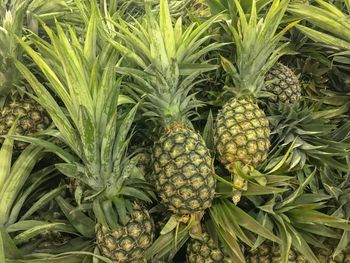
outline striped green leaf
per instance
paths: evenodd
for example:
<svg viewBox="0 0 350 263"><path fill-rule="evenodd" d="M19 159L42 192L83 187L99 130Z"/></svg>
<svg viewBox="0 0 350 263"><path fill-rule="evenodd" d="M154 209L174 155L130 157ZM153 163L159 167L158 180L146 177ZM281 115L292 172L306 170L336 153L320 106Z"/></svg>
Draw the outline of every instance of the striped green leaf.
<svg viewBox="0 0 350 263"><path fill-rule="evenodd" d="M172 19L170 14L169 9L168 1L162 0L160 0L160 10L159 14L160 18L159 19L160 29L162 33L162 38L164 39L166 51L167 51L167 56L170 58L175 58L176 51L174 29L172 23Z"/></svg>
<svg viewBox="0 0 350 263"><path fill-rule="evenodd" d="M43 155L42 148L30 145L21 153L21 154L16 161L12 166L11 170L10 175L11 180L7 180L0 194L0 225L5 225L7 222L13 205L18 196L18 195L31 172L34 166L37 162Z"/></svg>
<svg viewBox="0 0 350 263"><path fill-rule="evenodd" d="M301 25L297 25L297 28L306 35L313 40L317 42L320 42L331 46L335 46L348 50L350 50L350 41L346 41L341 39L342 38L335 37L329 34L324 33Z"/></svg>
<svg viewBox="0 0 350 263"><path fill-rule="evenodd" d="M56 197L62 193L65 188L66 190L66 185L62 185L46 193L34 203L32 205L19 220L25 220L38 210L43 207Z"/></svg>
<svg viewBox="0 0 350 263"><path fill-rule="evenodd" d="M40 82L36 78L23 64L18 61L14 61L18 69L30 84L33 89L38 97L41 105L47 110L56 126L60 130L62 134L62 139L75 151L79 153L80 148L78 143L79 141L70 122L59 106L56 101ZM28 48L27 52L35 57L37 56L39 57L37 63L40 65L46 63L41 62L41 58L26 44L22 42L23 46ZM60 87L58 90L61 88L65 91L61 92L65 95L59 98L63 99L67 96L66 92L64 87ZM68 109L69 110L70 99L66 99L67 102L65 102ZM43 67L42 70L46 70ZM72 116L75 118L77 116ZM58 87L59 85L55 86ZM56 83L56 81L53 82Z"/></svg>
<svg viewBox="0 0 350 263"><path fill-rule="evenodd" d="M27 201L28 197L38 189L38 187L43 185L57 176L57 172L56 172L54 167L50 166L52 167L47 167L39 171L34 172L36 173L31 173L29 180L27 180L25 189L23 190L16 200L11 209L11 212L8 219L8 224L10 225L15 223L18 219L21 211L25 202Z"/></svg>
<svg viewBox="0 0 350 263"><path fill-rule="evenodd" d="M13 259L17 259L22 258L23 254L23 252L17 248L13 240L8 233L5 228L6 227L0 226L0 259L6 258L6 260L2 261L3 262L7 262L7 258L8 260L9 258Z"/></svg>
<svg viewBox="0 0 350 263"><path fill-rule="evenodd" d="M8 136L4 141L0 150L0 192L4 191L4 186L6 182L10 175L11 166L12 160L13 146L14 142L12 137ZM8 135L13 135L17 125L17 121L16 120L9 131Z"/></svg>
<svg viewBox="0 0 350 263"><path fill-rule="evenodd" d="M85 160L86 164L90 169L91 173L95 174L99 174L99 160L98 158L100 155L98 147L99 143L98 132L96 129L96 125L95 121L91 115L88 111L84 106L80 106L78 119L79 119L78 131L79 131L82 144L83 148L84 155L83 159Z"/></svg>
<svg viewBox="0 0 350 263"><path fill-rule="evenodd" d="M91 238L95 236L95 222L83 213L74 209L74 207L69 204L66 200L59 196L56 199L57 202L62 211L65 215L74 228L76 228L79 233L86 237Z"/></svg>

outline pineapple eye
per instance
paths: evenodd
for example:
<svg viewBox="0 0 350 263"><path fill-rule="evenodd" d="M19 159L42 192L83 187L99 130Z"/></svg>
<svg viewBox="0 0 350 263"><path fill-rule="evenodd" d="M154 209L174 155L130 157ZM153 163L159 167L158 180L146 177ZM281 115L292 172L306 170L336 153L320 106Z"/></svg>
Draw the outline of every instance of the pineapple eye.
<svg viewBox="0 0 350 263"><path fill-rule="evenodd" d="M211 253L211 257L218 262L222 261L223 259L223 255L221 251L217 249L213 250Z"/></svg>
<svg viewBox="0 0 350 263"><path fill-rule="evenodd" d="M37 122L41 121L42 118L40 112L35 111L31 112L31 116L30 114L32 121L33 119L36 123Z"/></svg>
<svg viewBox="0 0 350 263"><path fill-rule="evenodd" d="M120 241L120 245L122 249L123 247L123 250L127 251L127 252L132 250L132 249L134 245L134 243L132 239L127 237L123 239Z"/></svg>

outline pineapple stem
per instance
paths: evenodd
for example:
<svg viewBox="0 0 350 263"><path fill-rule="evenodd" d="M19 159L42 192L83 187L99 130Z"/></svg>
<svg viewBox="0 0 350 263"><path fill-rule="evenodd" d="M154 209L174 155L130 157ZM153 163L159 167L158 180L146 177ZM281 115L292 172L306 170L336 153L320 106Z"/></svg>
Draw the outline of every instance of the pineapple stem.
<svg viewBox="0 0 350 263"><path fill-rule="evenodd" d="M191 222L195 223L194 224L190 230L192 235L196 236L201 237L203 232L202 233L201 220L202 216L203 218L203 213L194 213L190 215L191 217Z"/></svg>
<svg viewBox="0 0 350 263"><path fill-rule="evenodd" d="M235 163L228 165L227 168L233 177L232 190L232 200L235 205L237 205L240 200L242 195L242 191L247 191L248 187L247 175L249 174L250 170L249 166L242 166L242 162L235 162Z"/></svg>
<svg viewBox="0 0 350 263"><path fill-rule="evenodd" d="M226 180L218 175L215 175L215 178L219 181L229 186L233 186L234 185L230 182Z"/></svg>

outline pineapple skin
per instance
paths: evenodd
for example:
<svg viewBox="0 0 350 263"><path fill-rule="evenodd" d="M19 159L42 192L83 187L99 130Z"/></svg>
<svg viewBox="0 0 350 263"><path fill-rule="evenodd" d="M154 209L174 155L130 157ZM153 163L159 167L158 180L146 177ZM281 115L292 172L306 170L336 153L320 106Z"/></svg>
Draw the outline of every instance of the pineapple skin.
<svg viewBox="0 0 350 263"><path fill-rule="evenodd" d="M48 115L42 107L35 101L31 99L27 98L21 99L11 99L6 101L2 109L0 109L0 135L7 135L11 127L17 118L19 118L16 129L16 135L30 135L44 130L49 127L51 121ZM14 145L15 150L22 151L27 145L27 143L16 141ZM4 140L3 138L0 138L0 144L2 144Z"/></svg>
<svg viewBox="0 0 350 263"><path fill-rule="evenodd" d="M280 253L280 249L278 245L274 244L271 242L265 242L256 249L257 250L252 251L248 251L248 253L246 259L247 263L280 263L282 262ZM290 263L305 263L307 262L305 258L297 253L296 251L290 249L288 261Z"/></svg>
<svg viewBox="0 0 350 263"><path fill-rule="evenodd" d="M179 215L190 214L202 211L210 207L215 193L215 183L213 161L202 137L194 131L181 125L174 125L166 131L154 145L152 155L152 163L157 192L163 204L172 212Z"/></svg>
<svg viewBox="0 0 350 263"><path fill-rule="evenodd" d="M188 242L186 255L187 263L233 263L233 261L226 255L224 253L215 243L210 237L207 233L203 233L202 240L190 238L189 242Z"/></svg>
<svg viewBox="0 0 350 263"><path fill-rule="evenodd" d="M135 202L133 205L133 210L130 216L130 219L125 226L120 225L117 230L113 230L101 224L96 224L96 242L101 254L109 258L118 263L124 263L131 262L135 260L141 259L144 251L151 246L154 236L154 224L147 210Z"/></svg>
<svg viewBox="0 0 350 263"><path fill-rule="evenodd" d="M269 147L270 147L270 133L269 122L264 112L249 98L240 98L242 99L233 98L225 104L217 116L216 123L216 128L214 141L218 158L221 163L227 166L239 161L245 165L253 165L254 167L266 159Z"/></svg>
<svg viewBox="0 0 350 263"><path fill-rule="evenodd" d="M151 153L148 151L142 151L142 152L138 154L139 158L139 160L137 164L137 168L141 171L145 178L145 180L153 185L155 185L155 180L153 176L152 175L152 165L151 167L152 160L151 162L152 158Z"/></svg>
<svg viewBox="0 0 350 263"><path fill-rule="evenodd" d="M273 82L265 86L265 90L273 94L273 96L269 97L267 101L274 103L280 103L278 102L289 104L293 104L301 100L301 87L299 79L296 75L290 68L286 66L281 63L276 63L272 68L265 77L265 81L271 81Z"/></svg>

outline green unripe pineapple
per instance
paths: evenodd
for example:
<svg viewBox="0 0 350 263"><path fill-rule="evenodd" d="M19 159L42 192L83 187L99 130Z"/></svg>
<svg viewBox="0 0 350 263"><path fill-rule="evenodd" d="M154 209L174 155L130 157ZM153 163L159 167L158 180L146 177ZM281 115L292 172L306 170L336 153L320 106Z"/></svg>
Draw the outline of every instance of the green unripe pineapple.
<svg viewBox="0 0 350 263"><path fill-rule="evenodd" d="M271 242L264 242L263 244L259 246L256 250L253 251L249 251L246 258L247 263L278 263L282 262L281 258L280 249L278 245ZM300 255L295 251L294 250L290 250L288 261L290 263L306 263L306 261L304 257Z"/></svg>
<svg viewBox="0 0 350 263"><path fill-rule="evenodd" d="M155 144L153 151L153 169L155 174L156 186L157 191L163 203L168 209L177 214L189 214L199 212L211 206L215 191L215 185L213 161L203 139L200 135L192 130L180 125L175 125L166 131Z"/></svg>
<svg viewBox="0 0 350 263"><path fill-rule="evenodd" d="M27 93L32 93L22 81L22 77L15 67L14 60L23 61L22 51L18 43L17 38L21 38L22 32L25 27L24 19L27 12L29 12L28 7L31 1L0 1L0 106L0 135L7 135L14 122L18 119L15 135L29 135L44 130L49 126L51 122L45 110L34 100L28 96L22 97L15 87L21 86L21 88L25 88ZM20 152L27 146L27 143L15 141L14 146L15 151ZM0 146L3 142L5 138L0 138Z"/></svg>
<svg viewBox="0 0 350 263"><path fill-rule="evenodd" d="M4 106L0 111L0 135L6 135L17 118L18 118L18 121L16 129L16 135L29 135L45 130L50 125L51 121L48 115L44 109L35 101L28 98L23 99L15 99L7 100ZM15 144L15 149L20 151L24 149L27 144L16 140ZM0 137L0 143L2 143L4 139Z"/></svg>
<svg viewBox="0 0 350 263"><path fill-rule="evenodd" d="M203 69L204 61L199 61L204 55L222 45L216 44L207 46L203 45L202 37L214 22L218 21L219 17L214 17L202 23L189 21L190 25L183 25L181 18L174 24L172 13L172 3L177 3L181 8L193 0L179 1L171 1L161 0L159 3L160 15L157 19L154 15L153 8L151 1L145 1L145 9L146 13L145 22L137 25L138 30L143 33L131 38L135 31L135 26L127 23L122 31L127 43L123 48L116 47L121 53L128 56L124 51L131 50L139 57L138 68L127 69L127 73L132 76L137 84L135 90L145 101L142 105L144 115L149 121L153 121L160 129L159 138L154 144L152 155L152 171L157 193L167 209L177 216L190 214L192 218L200 218L199 213L210 207L215 193L214 161L202 137L191 128L191 117L196 114L198 108L204 104L197 100L193 92L193 86L197 83L195 79L205 72L216 69L209 65ZM194 66L189 75L185 69L189 63Z"/></svg>
<svg viewBox="0 0 350 263"><path fill-rule="evenodd" d="M216 121L215 143L218 159L232 172L230 165L235 165L240 163L244 165L250 165L254 168L266 159L268 150L270 146L270 142L269 138L270 134L269 123L264 112L259 107L257 103L257 99L264 88L266 75L271 69L278 59L280 53L275 50L283 48L278 46L282 34L278 34L276 31L288 6L288 1L274 1L271 8L266 12L263 18L256 19L257 10L255 0L253 3L250 16L246 16L242 7L238 1L234 1L239 14L238 17L235 12L231 13L231 20L237 22L229 24L232 40L235 44L235 55L233 59L221 58L221 63L224 69L232 79L232 85L229 87L234 94L233 98L224 105L222 109L218 114Z"/></svg>
<svg viewBox="0 0 350 263"><path fill-rule="evenodd" d="M239 99L233 98L223 106L222 110L218 113L216 123L215 142L218 158L224 165L229 165L238 162L255 166L266 159L268 150L270 146L270 142L269 138L270 134L269 123L264 112L250 99Z"/></svg>
<svg viewBox="0 0 350 263"><path fill-rule="evenodd" d="M273 94L273 96L269 97L268 101L275 103L279 103L277 102L292 104L298 102L301 98L301 86L298 78L294 72L290 68L286 66L281 63L276 63L273 67L268 73L265 79L268 82L265 88L265 90Z"/></svg>
<svg viewBox="0 0 350 263"><path fill-rule="evenodd" d="M218 246L214 241L207 233L203 233L201 240L192 238L189 241L187 247L187 251L186 255L187 259L187 263L234 263Z"/></svg>
<svg viewBox="0 0 350 263"><path fill-rule="evenodd" d="M143 253L152 243L154 235L154 227L153 222L147 210L136 203L133 204L133 209L128 222L125 226L120 225L117 230L113 230L101 224L96 224L96 237L97 245L100 250L101 254L119 263L130 262L141 258Z"/></svg>

